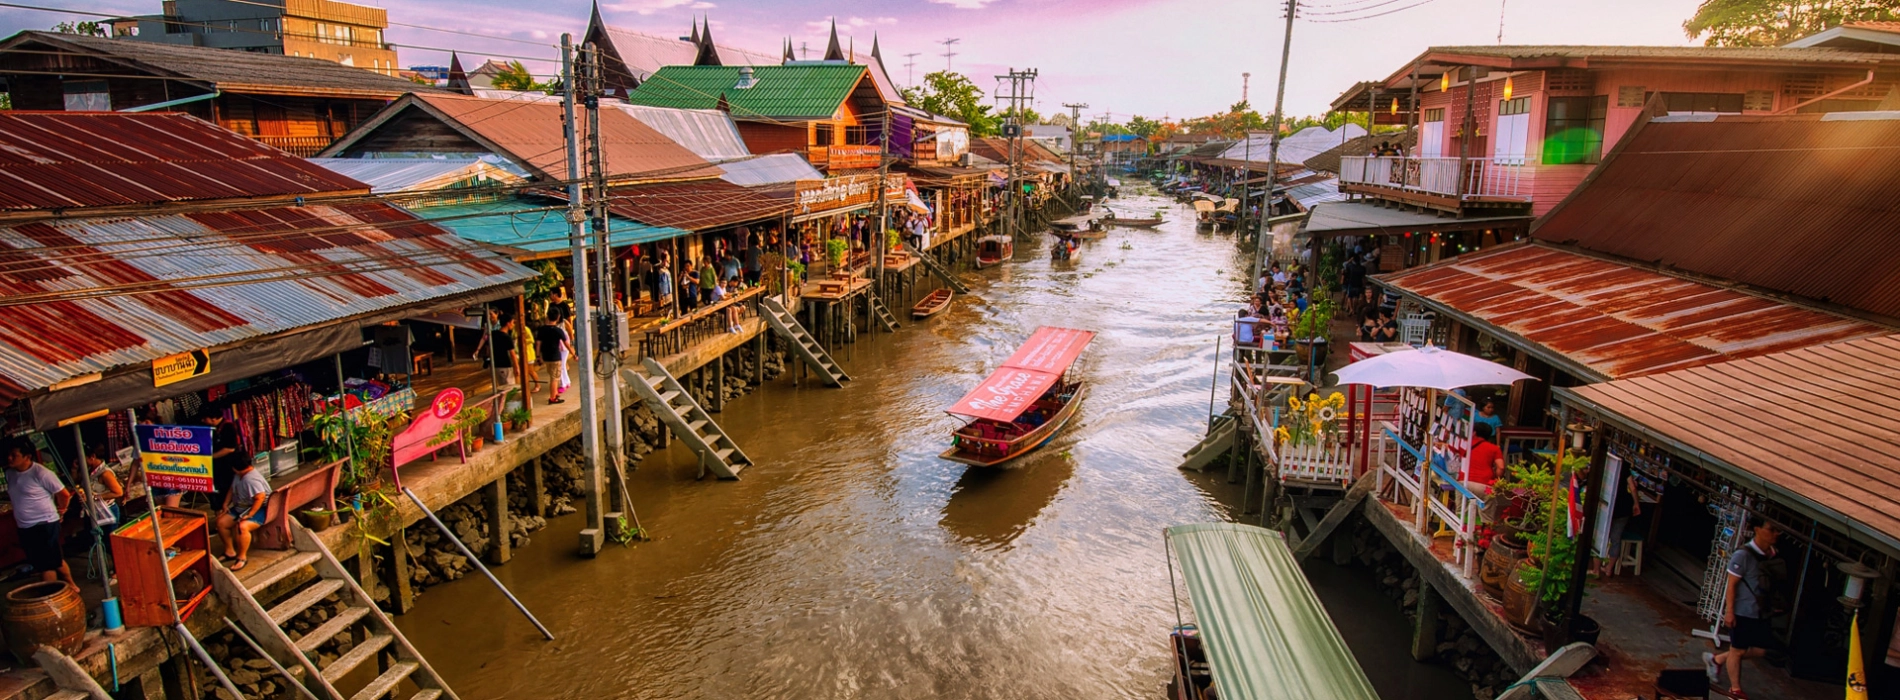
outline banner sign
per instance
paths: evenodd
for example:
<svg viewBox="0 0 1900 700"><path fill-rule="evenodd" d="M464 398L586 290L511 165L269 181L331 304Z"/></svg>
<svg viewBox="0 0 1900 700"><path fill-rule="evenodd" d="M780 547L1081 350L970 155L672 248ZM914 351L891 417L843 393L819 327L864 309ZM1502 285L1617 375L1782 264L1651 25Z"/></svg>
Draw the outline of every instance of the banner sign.
<svg viewBox="0 0 1900 700"><path fill-rule="evenodd" d="M208 426L135 425L137 444L148 486L152 487L202 492L214 492L212 473L213 428Z"/></svg>
<svg viewBox="0 0 1900 700"><path fill-rule="evenodd" d="M876 200L877 175L854 175L816 180L798 180L795 184L795 197L796 213L800 215L836 209L848 209L870 204Z"/></svg>
<svg viewBox="0 0 1900 700"><path fill-rule="evenodd" d="M208 350L200 349L156 359L152 361L154 387L160 387L207 374L211 371Z"/></svg>

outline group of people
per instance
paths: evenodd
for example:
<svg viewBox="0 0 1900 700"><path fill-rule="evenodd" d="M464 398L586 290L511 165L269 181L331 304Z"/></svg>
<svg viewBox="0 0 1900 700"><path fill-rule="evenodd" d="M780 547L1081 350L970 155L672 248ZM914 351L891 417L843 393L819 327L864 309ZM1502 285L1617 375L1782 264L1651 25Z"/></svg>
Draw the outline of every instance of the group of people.
<svg viewBox="0 0 1900 700"><path fill-rule="evenodd" d="M1372 150L1368 155L1376 157L1398 157L1404 155L1400 146L1389 141L1380 141Z"/></svg>
<svg viewBox="0 0 1900 700"><path fill-rule="evenodd" d="M1291 338L1289 307L1301 313L1310 305L1304 271L1296 268L1290 272L1275 261L1254 284L1255 291L1247 306L1238 310L1234 333L1236 345L1255 347L1279 347Z"/></svg>

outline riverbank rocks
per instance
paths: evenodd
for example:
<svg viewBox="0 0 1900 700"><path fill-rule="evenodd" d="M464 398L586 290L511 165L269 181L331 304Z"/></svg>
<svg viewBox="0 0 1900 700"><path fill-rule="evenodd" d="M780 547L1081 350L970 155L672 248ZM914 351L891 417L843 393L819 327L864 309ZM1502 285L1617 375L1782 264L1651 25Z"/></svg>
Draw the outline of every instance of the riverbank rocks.
<svg viewBox="0 0 1900 700"><path fill-rule="evenodd" d="M1434 663L1445 666L1471 685L1473 696L1478 700L1490 700L1516 680L1516 676L1475 630L1447 604L1440 607ZM1366 569L1382 594L1399 605L1408 622L1416 625L1417 601L1422 581L1408 561L1363 517L1355 516L1345 527L1350 537L1353 563Z"/></svg>
<svg viewBox="0 0 1900 700"><path fill-rule="evenodd" d="M271 663L257 654L251 647L227 628L202 640L206 652L219 663L227 677L245 698L299 697L286 679L274 669ZM284 628L291 641L296 641L348 608L345 594L338 592L314 604L294 618ZM355 642L346 633L319 647L317 660L321 666L347 652ZM192 667L199 676L198 687L205 690L205 697L232 698L210 673L194 663Z"/></svg>

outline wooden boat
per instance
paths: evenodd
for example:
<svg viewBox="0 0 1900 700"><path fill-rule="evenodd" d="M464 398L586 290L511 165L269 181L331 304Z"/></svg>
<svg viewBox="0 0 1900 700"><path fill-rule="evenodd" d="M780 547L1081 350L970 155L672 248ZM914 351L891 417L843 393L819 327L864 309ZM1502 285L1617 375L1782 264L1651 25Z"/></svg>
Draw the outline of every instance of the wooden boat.
<svg viewBox="0 0 1900 700"><path fill-rule="evenodd" d="M1053 262L1072 263L1079 261L1080 249L1079 243L1075 238L1059 236L1051 248L1051 257Z"/></svg>
<svg viewBox="0 0 1900 700"><path fill-rule="evenodd" d="M1146 218L1132 218L1119 216L1111 211L1107 217L1102 220L1105 224L1116 226L1144 228L1151 228L1164 223L1165 219L1161 211L1157 210L1155 216Z"/></svg>
<svg viewBox="0 0 1900 700"><path fill-rule="evenodd" d="M1051 221L1051 233L1059 237L1067 237L1083 240L1098 240L1106 237L1106 230L1097 217L1082 215Z"/></svg>
<svg viewBox="0 0 1900 700"><path fill-rule="evenodd" d="M977 240L978 247L976 261L976 268L981 269L997 265L1007 261L1013 256L1013 238L1006 236L993 234L981 238Z"/></svg>
<svg viewBox="0 0 1900 700"><path fill-rule="evenodd" d="M912 316L916 319L922 319L938 314L949 307L954 295L953 291L947 288L942 288L932 292L912 307Z"/></svg>
<svg viewBox="0 0 1900 700"><path fill-rule="evenodd" d="M970 420L952 432L952 446L940 455L943 459L981 467L999 466L1047 444L1073 418L1086 394L1086 386L1078 379L1068 377L1068 370L1095 335L1092 331L1043 326L993 373L946 412Z"/></svg>

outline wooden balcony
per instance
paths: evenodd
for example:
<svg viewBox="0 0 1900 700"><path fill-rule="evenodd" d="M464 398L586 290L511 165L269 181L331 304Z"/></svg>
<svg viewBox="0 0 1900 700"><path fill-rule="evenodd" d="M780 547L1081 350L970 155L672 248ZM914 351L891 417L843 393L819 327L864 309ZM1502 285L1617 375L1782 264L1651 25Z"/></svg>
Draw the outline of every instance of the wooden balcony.
<svg viewBox="0 0 1900 700"><path fill-rule="evenodd" d="M1460 214L1476 209L1509 211L1529 208L1533 203L1531 180L1533 166L1522 161L1484 158L1463 159L1452 157L1397 157L1347 156L1342 158L1339 178L1341 192L1368 196Z"/></svg>

